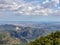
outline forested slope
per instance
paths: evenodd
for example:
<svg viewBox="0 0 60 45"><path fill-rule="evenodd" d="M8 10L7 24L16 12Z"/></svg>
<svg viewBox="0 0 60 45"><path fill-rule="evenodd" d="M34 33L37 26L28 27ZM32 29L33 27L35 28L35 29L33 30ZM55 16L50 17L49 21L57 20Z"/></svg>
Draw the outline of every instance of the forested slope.
<svg viewBox="0 0 60 45"><path fill-rule="evenodd" d="M30 42L28 45L60 45L60 31L56 31L55 33L52 32L51 34L43 37L39 37L41 38L35 40L35 41Z"/></svg>

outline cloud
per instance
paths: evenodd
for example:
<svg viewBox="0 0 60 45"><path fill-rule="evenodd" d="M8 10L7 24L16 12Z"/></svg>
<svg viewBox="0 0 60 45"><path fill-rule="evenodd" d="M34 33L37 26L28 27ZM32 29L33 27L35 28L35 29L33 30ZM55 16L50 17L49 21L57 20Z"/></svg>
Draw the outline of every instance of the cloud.
<svg viewBox="0 0 60 45"><path fill-rule="evenodd" d="M60 15L60 8L59 8L52 13L49 15Z"/></svg>
<svg viewBox="0 0 60 45"><path fill-rule="evenodd" d="M53 2L56 2L54 3L59 4L59 0L53 0Z"/></svg>
<svg viewBox="0 0 60 45"><path fill-rule="evenodd" d="M59 0L53 0L51 1L47 0L43 2L43 6L46 8L56 8L58 6L59 2Z"/></svg>
<svg viewBox="0 0 60 45"><path fill-rule="evenodd" d="M22 0L0 0L0 12L6 11L10 10L8 11L14 11L12 13L16 14L27 15L42 15L46 16L51 15L57 15L58 14L59 16L60 12L59 14L60 10L59 12L60 8L58 11L57 7L58 9L59 0L55 0L49 1L50 0L42 1L42 5L41 3L37 3L41 0L36 1L38 0L31 1L33 2L29 2Z"/></svg>

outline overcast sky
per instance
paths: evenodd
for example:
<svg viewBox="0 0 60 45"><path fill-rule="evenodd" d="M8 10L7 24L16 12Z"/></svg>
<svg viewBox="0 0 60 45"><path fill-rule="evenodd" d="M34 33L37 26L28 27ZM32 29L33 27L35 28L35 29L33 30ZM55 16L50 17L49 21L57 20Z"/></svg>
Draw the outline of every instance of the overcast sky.
<svg viewBox="0 0 60 45"><path fill-rule="evenodd" d="M60 0L0 0L0 21L60 21Z"/></svg>

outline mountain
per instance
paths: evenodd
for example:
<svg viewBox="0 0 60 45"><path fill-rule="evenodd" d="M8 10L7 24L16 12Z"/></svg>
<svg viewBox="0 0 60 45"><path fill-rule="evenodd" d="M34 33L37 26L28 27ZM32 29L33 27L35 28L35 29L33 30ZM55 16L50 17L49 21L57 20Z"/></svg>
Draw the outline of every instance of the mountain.
<svg viewBox="0 0 60 45"><path fill-rule="evenodd" d="M16 24L1 24L0 27L0 32L5 33L3 32L8 32L12 38L13 37L18 38L21 42L25 44L25 43L29 43L29 42L34 40L42 36L45 36L51 33L52 32L56 32L54 31L60 30L60 23L56 22L52 23L34 23L22 24L14 25Z"/></svg>
<svg viewBox="0 0 60 45"><path fill-rule="evenodd" d="M29 43L28 45L60 45L60 31L56 31L54 34L52 31L52 33L46 36L41 37L37 39L36 40Z"/></svg>
<svg viewBox="0 0 60 45"><path fill-rule="evenodd" d="M19 26L8 24L4 24L6 25L0 25L0 32L9 32L11 36L13 36L19 39L23 42L30 42L30 41L35 39L41 36L42 36L46 35L50 33L50 31L41 29L41 28L34 27L32 26L33 27L27 26L28 27L23 26L25 27L21 26ZM20 29L16 30L16 28L17 27Z"/></svg>

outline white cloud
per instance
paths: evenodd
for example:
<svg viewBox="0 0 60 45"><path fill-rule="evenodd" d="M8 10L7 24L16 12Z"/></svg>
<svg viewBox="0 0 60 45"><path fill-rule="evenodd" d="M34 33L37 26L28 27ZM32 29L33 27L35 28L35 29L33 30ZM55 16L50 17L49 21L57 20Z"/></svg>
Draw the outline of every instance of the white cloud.
<svg viewBox="0 0 60 45"><path fill-rule="evenodd" d="M36 3L37 0L33 2L27 2L23 0L0 0L0 13L1 11L10 10L13 11L13 13L21 14L21 15L45 15L45 16L53 14L53 15L57 15L57 12L59 15L60 11L58 11L57 9L54 8L57 8L58 3L59 4L59 0L53 0L50 3L49 0L44 1L43 4L40 4L40 3ZM57 10L57 11L56 10ZM56 11L56 12L55 12ZM59 12L59 13L58 12Z"/></svg>
<svg viewBox="0 0 60 45"><path fill-rule="evenodd" d="M60 8L59 8L52 13L50 14L53 15L60 15Z"/></svg>
<svg viewBox="0 0 60 45"><path fill-rule="evenodd" d="M57 4L59 4L59 0L51 0Z"/></svg>
<svg viewBox="0 0 60 45"><path fill-rule="evenodd" d="M46 8L56 8L58 6L59 2L59 0L53 0L51 1L47 0L43 2L43 6Z"/></svg>

